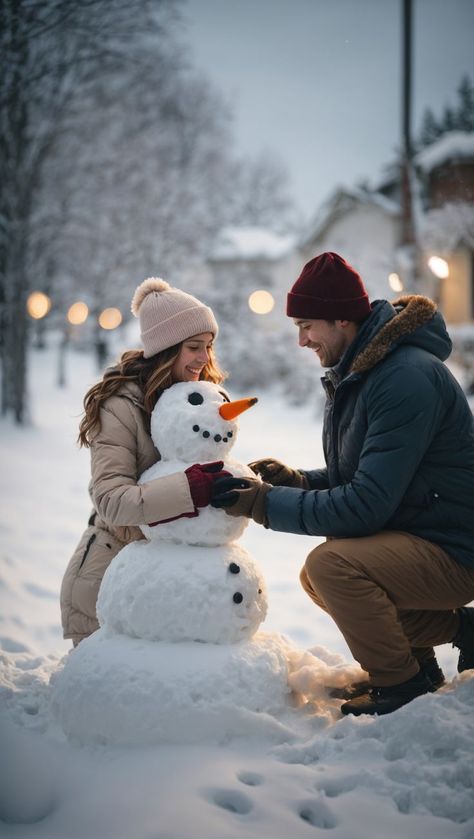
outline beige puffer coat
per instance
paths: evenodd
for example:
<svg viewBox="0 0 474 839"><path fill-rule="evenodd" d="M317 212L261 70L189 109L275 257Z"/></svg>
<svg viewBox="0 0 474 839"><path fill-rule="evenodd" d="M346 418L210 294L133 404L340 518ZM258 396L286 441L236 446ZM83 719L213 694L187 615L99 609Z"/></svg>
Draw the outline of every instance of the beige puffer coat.
<svg viewBox="0 0 474 839"><path fill-rule="evenodd" d="M144 409L142 392L136 382L126 382L119 392L105 401L100 413L101 425L91 444L91 478L89 490L94 508L87 527L66 569L61 588L61 609L64 638L71 638L75 644L97 629L96 602L100 583L111 560L125 544L144 538L139 525L195 511L184 471L137 486L139 475L161 458L149 434L147 416Z"/></svg>

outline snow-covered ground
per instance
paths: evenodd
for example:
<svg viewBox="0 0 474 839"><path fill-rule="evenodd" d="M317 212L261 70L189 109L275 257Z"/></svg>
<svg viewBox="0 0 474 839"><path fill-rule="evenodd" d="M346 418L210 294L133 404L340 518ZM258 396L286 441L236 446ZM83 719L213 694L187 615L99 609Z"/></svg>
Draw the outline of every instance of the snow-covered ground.
<svg viewBox="0 0 474 839"><path fill-rule="evenodd" d="M25 431L5 423L0 426L1 482L0 530L2 537L0 579L0 835L13 839L136 839L216 839L309 837L329 828L334 839L444 837L474 837L474 673L455 677L456 653L448 646L437 649L439 661L452 681L437 694L421 697L391 716L379 718L339 718L337 702L311 681L307 706L286 709L273 726L264 717L237 737L192 744L150 746L143 748L80 747L68 742L50 715L50 682L69 648L60 633L58 595L62 573L88 518L88 452L78 450L74 443L83 394L97 376L91 359L75 353L68 358L68 388L60 390L55 387L56 361L54 350L34 351L30 381L33 425ZM350 654L334 624L310 602L298 584L298 573L307 552L317 543L313 538L267 532L251 523L240 542L257 560L268 582L269 612L263 630L281 633L300 648L314 650L320 663L321 685L349 670ZM234 454L243 462L270 454L298 467L322 463L319 420L315 413L316 399L298 409L286 407L276 395L259 394L259 405L244 415ZM319 388L319 370L315 367L315 389Z"/></svg>

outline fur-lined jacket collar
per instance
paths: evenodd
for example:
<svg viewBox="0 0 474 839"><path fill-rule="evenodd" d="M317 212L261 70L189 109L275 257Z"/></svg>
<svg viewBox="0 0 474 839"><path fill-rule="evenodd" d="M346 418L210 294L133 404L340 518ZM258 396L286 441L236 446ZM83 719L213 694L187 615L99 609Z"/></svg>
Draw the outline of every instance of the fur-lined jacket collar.
<svg viewBox="0 0 474 839"><path fill-rule="evenodd" d="M375 301L372 305L372 313L362 325L356 338L334 370L338 380L349 373L365 373L380 362L400 344L413 344L424 348L444 361L449 356L452 346L444 321L433 301L423 295L405 295L390 303L384 300Z"/></svg>

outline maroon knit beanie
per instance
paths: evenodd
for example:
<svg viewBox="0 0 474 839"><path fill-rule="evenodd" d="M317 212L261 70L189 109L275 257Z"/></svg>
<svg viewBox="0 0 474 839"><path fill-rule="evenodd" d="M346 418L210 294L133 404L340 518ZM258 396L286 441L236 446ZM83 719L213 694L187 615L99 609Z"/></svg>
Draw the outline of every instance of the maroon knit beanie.
<svg viewBox="0 0 474 839"><path fill-rule="evenodd" d="M338 253L326 252L315 257L306 264L287 296L287 315L294 318L357 321L365 319L371 312L368 294L360 276Z"/></svg>

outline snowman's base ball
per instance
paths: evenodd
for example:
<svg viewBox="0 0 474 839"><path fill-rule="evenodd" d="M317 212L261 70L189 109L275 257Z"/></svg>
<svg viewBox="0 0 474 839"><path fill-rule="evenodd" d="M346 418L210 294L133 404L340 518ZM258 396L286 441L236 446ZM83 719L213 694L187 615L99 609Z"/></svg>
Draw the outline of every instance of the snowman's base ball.
<svg viewBox="0 0 474 839"><path fill-rule="evenodd" d="M159 643L115 635L109 638L102 628L85 640L68 656L63 670L56 676L53 692L53 712L68 737L82 744L94 744L140 746L161 743L221 742L233 736L250 735L269 728L275 736L279 724L267 716L287 706L290 694L285 640L277 635L260 633L250 640L230 645L203 644L198 642L178 643Z"/></svg>

